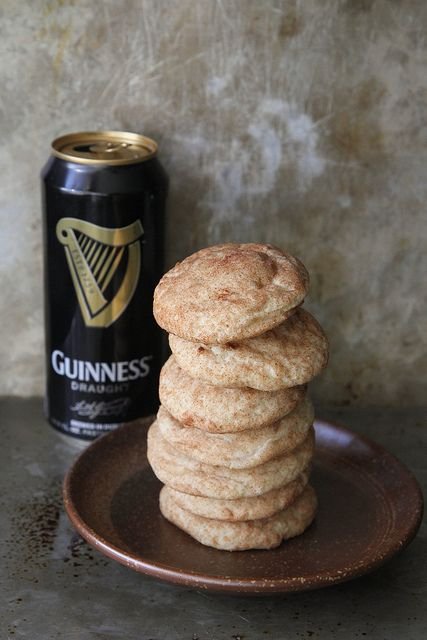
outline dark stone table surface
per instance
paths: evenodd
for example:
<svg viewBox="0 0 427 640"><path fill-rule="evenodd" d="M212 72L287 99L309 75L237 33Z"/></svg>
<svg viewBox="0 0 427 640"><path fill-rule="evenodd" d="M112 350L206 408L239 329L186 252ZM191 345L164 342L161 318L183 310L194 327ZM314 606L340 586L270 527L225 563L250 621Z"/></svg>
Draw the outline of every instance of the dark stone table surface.
<svg viewBox="0 0 427 640"><path fill-rule="evenodd" d="M427 638L427 544L425 523L409 547L400 555L372 574L347 583L316 591L277 597L237 597L211 594L165 584L136 573L104 557L90 547L74 532L62 507L61 486L63 476L77 452L48 426L43 417L41 399L5 399L0 402L1 443L0 448L0 538L2 542L0 578L0 638L39 640L87 640L91 639L156 640L271 640L301 638L393 640L419 640ZM320 417L339 422L374 439L400 458L412 471L425 491L427 476L426 452L427 438L426 410L422 408L346 408L321 408L316 412Z"/></svg>

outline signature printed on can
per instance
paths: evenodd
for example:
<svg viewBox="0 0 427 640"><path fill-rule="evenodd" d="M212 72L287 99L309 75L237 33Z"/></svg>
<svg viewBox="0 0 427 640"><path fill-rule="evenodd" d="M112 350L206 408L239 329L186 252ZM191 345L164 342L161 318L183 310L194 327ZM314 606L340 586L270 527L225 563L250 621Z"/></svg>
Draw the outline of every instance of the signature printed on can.
<svg viewBox="0 0 427 640"><path fill-rule="evenodd" d="M69 409L78 415L92 419L99 417L119 416L130 404L130 398L125 397L123 398L119 398L109 401L94 401L90 402L83 400L77 402Z"/></svg>

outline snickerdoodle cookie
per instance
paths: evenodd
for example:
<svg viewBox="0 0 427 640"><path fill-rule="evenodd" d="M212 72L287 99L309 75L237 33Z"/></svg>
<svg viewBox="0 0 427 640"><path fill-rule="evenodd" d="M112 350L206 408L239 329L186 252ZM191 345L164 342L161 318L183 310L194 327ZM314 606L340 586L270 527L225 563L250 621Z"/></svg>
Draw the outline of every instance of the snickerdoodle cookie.
<svg viewBox="0 0 427 640"><path fill-rule="evenodd" d="M209 247L196 252L179 263L164 275L155 289L153 311L158 324L167 331L188 340L198 341L209 344L220 344L235 340L240 340L258 335L278 325L303 301L308 289L309 277L304 265L296 258L268 244L237 244L229 243Z"/></svg>
<svg viewBox="0 0 427 640"><path fill-rule="evenodd" d="M173 335L169 336L170 347L179 366L196 378L214 385L230 387L248 387L265 391L273 391L306 383L319 374L328 362L328 342L325 334L319 324L312 315L303 308L298 308L293 315L276 327L258 336L237 342L233 341L222 345L211 345L188 341Z"/></svg>
<svg viewBox="0 0 427 640"><path fill-rule="evenodd" d="M317 506L317 499L312 488L308 485L301 495L287 508L268 518L236 522L229 522L206 518L194 514L182 508L177 502L172 494L165 487L160 494L160 508L163 515L174 524L188 533L202 544L219 549L233 551L249 549L269 549L279 546L283 540L299 535L310 525L314 518Z"/></svg>
<svg viewBox="0 0 427 640"><path fill-rule="evenodd" d="M309 467L293 481L259 496L234 499L224 499L195 496L177 491L171 487L166 487L164 491L173 495L175 502L182 508L196 515L219 520L232 521L240 521L266 518L290 506L303 491L309 480Z"/></svg>
<svg viewBox="0 0 427 640"><path fill-rule="evenodd" d="M226 466L230 468L239 469L254 467L293 450L303 442L313 424L314 416L313 406L307 397L290 413L273 424L259 429L248 429L244 431L233 433L211 433L197 428L185 427L161 405L157 415L157 423L163 438L183 454L208 464Z"/></svg>
<svg viewBox="0 0 427 640"><path fill-rule="evenodd" d="M305 440L294 450L255 467L244 469L234 469L224 466L202 463L195 459L182 454L179 450L164 439L156 420L151 426L148 432L148 443L147 454L148 460L156 476L165 484L185 493L209 497L230 499L260 495L279 487L296 479L311 461L314 449L314 430L312 426Z"/></svg>
<svg viewBox="0 0 427 640"><path fill-rule="evenodd" d="M273 423L292 411L304 396L306 390L304 386L295 387L271 392L245 388L240 389L215 386L197 380L178 367L175 359L172 355L165 364L160 374L159 394L161 402L171 414L185 426L194 427L215 433L235 432L250 429L258 429Z"/></svg>

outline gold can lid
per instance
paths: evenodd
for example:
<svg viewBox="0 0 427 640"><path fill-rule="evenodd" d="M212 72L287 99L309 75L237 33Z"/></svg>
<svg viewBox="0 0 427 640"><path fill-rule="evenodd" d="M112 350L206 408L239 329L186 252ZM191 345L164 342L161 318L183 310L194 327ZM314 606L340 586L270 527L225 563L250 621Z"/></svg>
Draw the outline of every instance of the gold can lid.
<svg viewBox="0 0 427 640"><path fill-rule="evenodd" d="M116 131L99 131L97 132L80 132L63 135L52 142L53 155L64 160L82 164L103 165L120 165L138 163L149 159L157 154L157 143L151 139L136 133Z"/></svg>

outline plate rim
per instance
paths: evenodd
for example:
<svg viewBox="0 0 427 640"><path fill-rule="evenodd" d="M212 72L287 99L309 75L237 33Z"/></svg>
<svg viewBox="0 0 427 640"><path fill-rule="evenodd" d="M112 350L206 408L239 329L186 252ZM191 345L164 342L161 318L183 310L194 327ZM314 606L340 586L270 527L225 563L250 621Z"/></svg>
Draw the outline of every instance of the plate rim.
<svg viewBox="0 0 427 640"><path fill-rule="evenodd" d="M72 498L72 480L88 453L93 454L94 450L104 448L105 444L117 437L117 433L141 427L133 423L125 424L95 440L77 456L64 477L62 493L65 510L73 526L86 542L106 556L135 571L173 584L200 589L249 595L282 593L310 590L342 583L369 573L381 566L408 546L417 533L422 521L424 508L424 500L421 488L416 478L406 465L384 447L368 437L357 433L337 422L316 418L314 422L315 430L328 428L345 436L357 440L394 464L406 477L405 485L414 497L416 507L413 511L413 517L404 522L405 532L398 541L393 541L384 552L379 553L356 566L351 566L345 570L338 569L331 573L314 573L310 576L282 578L260 578L240 577L228 578L220 576L213 576L189 570L184 570L155 561L148 561L130 551L125 551L107 540L88 525L78 511Z"/></svg>

